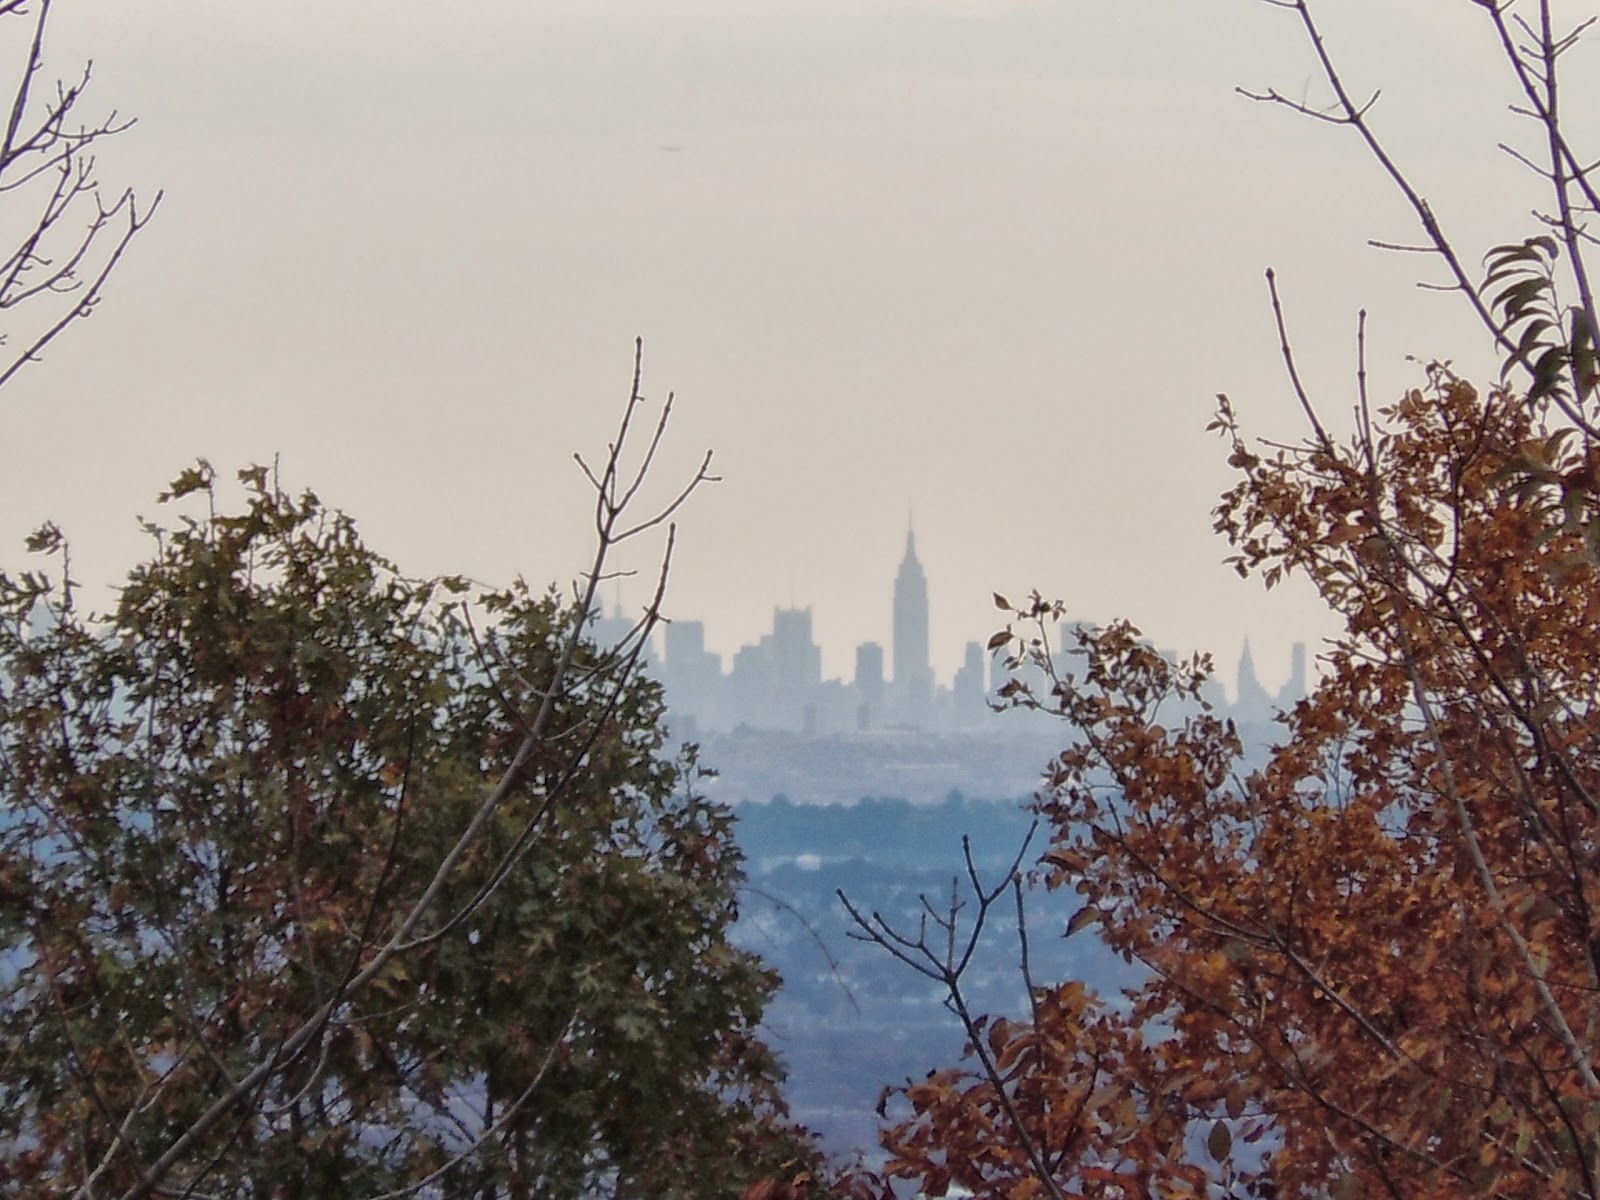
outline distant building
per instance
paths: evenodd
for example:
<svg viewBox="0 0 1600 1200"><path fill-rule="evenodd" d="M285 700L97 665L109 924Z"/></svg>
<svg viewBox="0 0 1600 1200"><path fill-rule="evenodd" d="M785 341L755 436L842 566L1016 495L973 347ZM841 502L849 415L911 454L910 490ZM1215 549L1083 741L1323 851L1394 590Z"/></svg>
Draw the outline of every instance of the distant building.
<svg viewBox="0 0 1600 1200"><path fill-rule="evenodd" d="M732 709L732 723L758 728L799 730L817 725L815 707L821 682L821 652L812 639L811 609L778 609L774 610L773 630L757 643L737 650L727 685Z"/></svg>
<svg viewBox="0 0 1600 1200"><path fill-rule="evenodd" d="M719 655L705 649L705 626L701 621L675 620L665 626L665 659L662 676L668 703L674 715L674 728L691 737L699 724L716 724L723 685L722 663Z"/></svg>
<svg viewBox="0 0 1600 1200"><path fill-rule="evenodd" d="M884 702L885 688L883 647L875 642L867 642L857 646L854 685L857 702L856 728L861 731L873 728L881 717Z"/></svg>
<svg viewBox="0 0 1600 1200"><path fill-rule="evenodd" d="M1275 695L1267 691L1257 675L1250 646L1247 638L1241 654L1231 715L1239 722L1267 722L1279 712L1286 712L1308 694L1307 653L1305 642L1294 643L1291 652L1291 664L1289 677Z"/></svg>
<svg viewBox="0 0 1600 1200"><path fill-rule="evenodd" d="M908 530L905 553L895 579L893 601L893 681L897 714L908 723L916 724L929 708L933 694L933 676L930 657L928 594L925 574L916 554L913 530Z"/></svg>
<svg viewBox="0 0 1600 1200"><path fill-rule="evenodd" d="M974 641L966 644L963 666L956 672L951 689L955 721L959 725L968 725L982 719L987 708L987 700L985 684L985 666L982 646Z"/></svg>
<svg viewBox="0 0 1600 1200"><path fill-rule="evenodd" d="M1300 700L1308 694L1307 667L1307 650L1305 642L1295 642L1292 647L1290 677L1278 694L1275 705L1282 710L1289 711Z"/></svg>
<svg viewBox="0 0 1600 1200"><path fill-rule="evenodd" d="M772 637L768 634L757 643L744 646L735 651L727 683L734 724L759 729L795 728L795 723L782 721L779 709L772 649Z"/></svg>
<svg viewBox="0 0 1600 1200"><path fill-rule="evenodd" d="M1273 699L1260 682L1257 675L1248 638L1244 642L1237 672L1233 710L1235 718L1240 721L1260 722L1270 720L1274 712Z"/></svg>
<svg viewBox="0 0 1600 1200"><path fill-rule="evenodd" d="M988 689L991 696L997 694L1012 679L1012 674L1007 664L1008 655L1005 649L998 649L991 654L988 665L989 677L989 685Z"/></svg>
<svg viewBox="0 0 1600 1200"><path fill-rule="evenodd" d="M787 690L815 689L821 682L821 652L812 637L812 615L810 609L779 609L774 610L772 641L777 687Z"/></svg>
<svg viewBox="0 0 1600 1200"><path fill-rule="evenodd" d="M610 617L598 610L591 615L588 627L588 635L597 647L603 650L612 650L623 648L631 651L641 630L638 620L624 615L619 607ZM640 664L649 669L655 662L654 647L650 639L645 639L642 644Z"/></svg>

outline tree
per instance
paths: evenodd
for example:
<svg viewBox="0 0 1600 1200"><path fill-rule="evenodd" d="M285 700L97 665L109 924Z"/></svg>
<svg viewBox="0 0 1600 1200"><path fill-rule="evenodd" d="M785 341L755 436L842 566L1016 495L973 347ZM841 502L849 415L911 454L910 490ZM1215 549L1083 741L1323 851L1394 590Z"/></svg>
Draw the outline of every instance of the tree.
<svg viewBox="0 0 1600 1200"><path fill-rule="evenodd" d="M1334 92L1329 110L1259 92L1259 97L1356 130L1415 207L1426 244L1504 353L1504 379L1481 391L1437 364L1420 387L1375 411L1360 366L1353 431L1336 438L1301 384L1275 283L1268 277L1288 374L1310 431L1296 447L1252 445L1224 397L1215 422L1241 478L1215 512L1241 575L1304 575L1343 622L1314 693L1282 718L1281 740L1253 770L1232 724L1199 704L1210 660L1166 661L1127 623L1068 630L1069 670L1053 640L1066 607L1036 595L1014 607L992 644L1011 654L1010 703L1059 714L1076 738L1051 764L1037 807L1051 834L1039 868L1044 884L1082 897L1066 933L1092 928L1149 976L1115 1003L1071 983L1029 987L1030 1011L1018 1019L966 1017L973 1064L900 1089L910 1114L886 1132L887 1174L939 1195L954 1183L981 1196L1540 1197L1600 1194L1600 562L1600 431L1596 407L1596 310L1584 257L1599 210L1592 166L1569 142L1557 69L1584 27L1559 29L1546 2L1525 18L1509 5L1478 0L1540 139L1539 156L1513 151L1548 181L1552 204L1534 237L1490 251L1480 282L1374 132L1371 103L1354 101L1304 0L1268 0L1302 22ZM922 959L961 1010L961 957ZM903 949L931 943L862 922L875 939ZM972 878L980 917L1006 890Z"/></svg>
<svg viewBox="0 0 1600 1200"><path fill-rule="evenodd" d="M244 507L227 512L209 466L184 471L162 500L185 507L175 526L146 525L156 547L105 617L81 613L62 535L42 529L32 548L61 558L58 575L0 575L0 1098L0 1194L19 1196L712 1196L757 1175L805 1179L818 1160L809 1140L784 1120L779 1068L756 1029L776 977L727 940L741 873L728 810L699 794L694 750L667 752L660 689L635 670L661 595L623 646L597 648L583 632L612 548L662 523L707 472L643 520L629 514L665 428L665 407L635 474L621 458L641 399L636 365L632 398L605 465L595 472L597 556L571 602L518 585L487 591L458 578L411 580L363 544L352 521L309 495L289 496L265 468L243 471Z"/></svg>
<svg viewBox="0 0 1600 1200"><path fill-rule="evenodd" d="M87 63L75 83L57 83L53 92L41 98L40 77L52 0L0 0L0 46L15 64L0 139L0 191L11 195L16 243L0 262L0 311L24 310L26 320L10 316L2 337L8 349L0 357L0 386L7 382L73 322L88 315L99 302L102 288L131 242L155 212L161 194L142 211L132 188L108 197L96 175L96 155L101 142L128 129L134 123L113 113L99 120L84 121L81 111L93 66Z"/></svg>

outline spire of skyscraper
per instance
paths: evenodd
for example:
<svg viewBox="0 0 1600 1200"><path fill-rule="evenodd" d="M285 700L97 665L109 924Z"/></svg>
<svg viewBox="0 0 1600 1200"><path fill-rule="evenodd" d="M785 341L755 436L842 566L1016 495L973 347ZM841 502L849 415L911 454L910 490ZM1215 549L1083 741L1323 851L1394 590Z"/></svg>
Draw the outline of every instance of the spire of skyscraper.
<svg viewBox="0 0 1600 1200"><path fill-rule="evenodd" d="M1242 650L1236 680L1234 707L1236 717L1240 720L1267 721L1272 715L1272 698L1258 680L1249 641L1247 636Z"/></svg>

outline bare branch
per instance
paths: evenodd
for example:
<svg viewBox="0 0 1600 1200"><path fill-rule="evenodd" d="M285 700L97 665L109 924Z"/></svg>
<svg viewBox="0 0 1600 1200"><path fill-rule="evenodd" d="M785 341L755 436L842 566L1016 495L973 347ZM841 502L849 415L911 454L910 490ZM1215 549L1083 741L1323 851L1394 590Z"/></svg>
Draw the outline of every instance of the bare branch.
<svg viewBox="0 0 1600 1200"><path fill-rule="evenodd" d="M1315 432L1319 444L1325 451L1332 452L1334 443L1323 426L1300 378L1287 332L1286 323L1276 284L1275 272L1269 268L1266 274L1275 322L1280 342L1280 351L1298 402Z"/></svg>
<svg viewBox="0 0 1600 1200"><path fill-rule="evenodd" d="M966 998L963 980L982 935L989 910L1009 891L1015 893L1023 958L1024 979L1028 982L1030 1003L1037 1003L1028 969L1026 933L1023 918L1020 867L1038 827L1034 822L1001 880L992 887L985 887L976 869L969 838L963 837L963 865L978 909L964 939L958 939L957 926L961 904L958 881L954 880L946 917L938 915L925 895L921 902L946 935L946 945L940 953L929 944L924 926L915 938L896 930L876 911L869 921L841 889L835 893L858 928L852 936L874 944L922 976L944 986L947 1008L958 1018L965 1037L1004 1110L1018 1143L1023 1147L1034 1176L1052 1200L1065 1200L1043 1148L1020 1115Z"/></svg>
<svg viewBox="0 0 1600 1200"><path fill-rule="evenodd" d="M1323 35L1311 12L1309 0L1263 0L1271 6L1291 10L1298 16L1328 84L1333 90L1337 102L1324 112L1282 97L1278 92L1253 93L1240 88L1241 94L1257 100L1280 104L1301 114L1355 129L1371 154L1414 211L1430 243L1446 265L1454 284L1446 286L1430 285L1429 290L1460 291L1498 347L1510 356L1517 350L1505 325L1492 313L1480 289L1468 272L1429 204L1380 141L1367 117L1373 100L1358 104L1352 97L1325 44ZM1600 436L1600 428L1591 425L1572 402L1556 397L1566 415L1592 436ZM1546 111L1531 82L1524 82L1538 111ZM1501 31L1509 39L1502 12L1489 7ZM1570 149L1561 141L1556 154L1560 162L1571 158ZM1586 300L1592 313L1592 300Z"/></svg>
<svg viewBox="0 0 1600 1200"><path fill-rule="evenodd" d="M18 68L0 141L0 193L20 197L33 188L43 189L33 222L0 267L0 310L15 310L20 304L41 312L56 295L64 298L60 313L36 322L34 331L17 336L22 348L0 366L0 387L27 364L38 361L41 351L75 321L89 315L100 300L103 287L130 244L159 207L161 195L142 209L130 189L108 204L94 175L93 146L132 127L133 120L119 120L115 111L99 123L74 123L91 78L92 64L85 65L76 83L57 83L52 98L39 100L34 78L44 68L43 43L54 0L37 0L31 11L19 0L0 4L0 18L23 18L32 22L26 53ZM62 234L59 228L66 219L80 213L86 214L78 233Z"/></svg>

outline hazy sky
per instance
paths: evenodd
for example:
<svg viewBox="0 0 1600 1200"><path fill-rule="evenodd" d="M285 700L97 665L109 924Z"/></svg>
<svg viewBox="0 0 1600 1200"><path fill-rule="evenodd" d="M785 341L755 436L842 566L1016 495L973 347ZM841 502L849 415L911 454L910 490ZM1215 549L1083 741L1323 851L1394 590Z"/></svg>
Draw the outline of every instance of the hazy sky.
<svg viewBox="0 0 1600 1200"><path fill-rule="evenodd" d="M1224 391L1258 433L1296 438L1301 428L1278 361L1262 271L1276 267L1308 378L1335 423L1352 403L1355 312L1367 306L1373 393L1388 399L1421 379L1408 354L1482 368L1487 348L1456 299L1415 289L1428 263L1366 248L1365 238L1414 239L1411 217L1350 134L1236 97L1236 83L1319 98L1319 78L1292 14L1253 0L476 0L286 0L263 6L196 0L60 0L48 69L67 75L94 58L89 108L137 115L140 124L101 154L101 178L167 196L94 315L0 395L0 562L22 566L21 536L46 517L68 529L84 581L109 584L142 552L135 514L155 515L154 493L198 454L226 470L281 454L285 479L353 512L373 544L412 571L569 580L584 559L590 502L570 452L600 450L625 398L634 336L645 337L648 393L679 395L663 493L710 447L723 478L684 512L668 613L706 620L710 645L726 654L769 629L773 605L811 605L828 675L849 675L856 642L889 639L891 583L912 516L931 594L933 651L941 678L995 625L989 594L1041 587L1093 619L1127 614L1165 647L1216 649L1230 674L1246 632L1269 686L1287 673L1288 642L1329 630L1306 592L1237 581L1208 515L1230 474L1207 419ZM1467 0L1322 0L1329 45L1358 89L1384 88L1375 119L1469 255L1529 233L1530 183L1493 143L1520 135L1480 12Z"/></svg>

